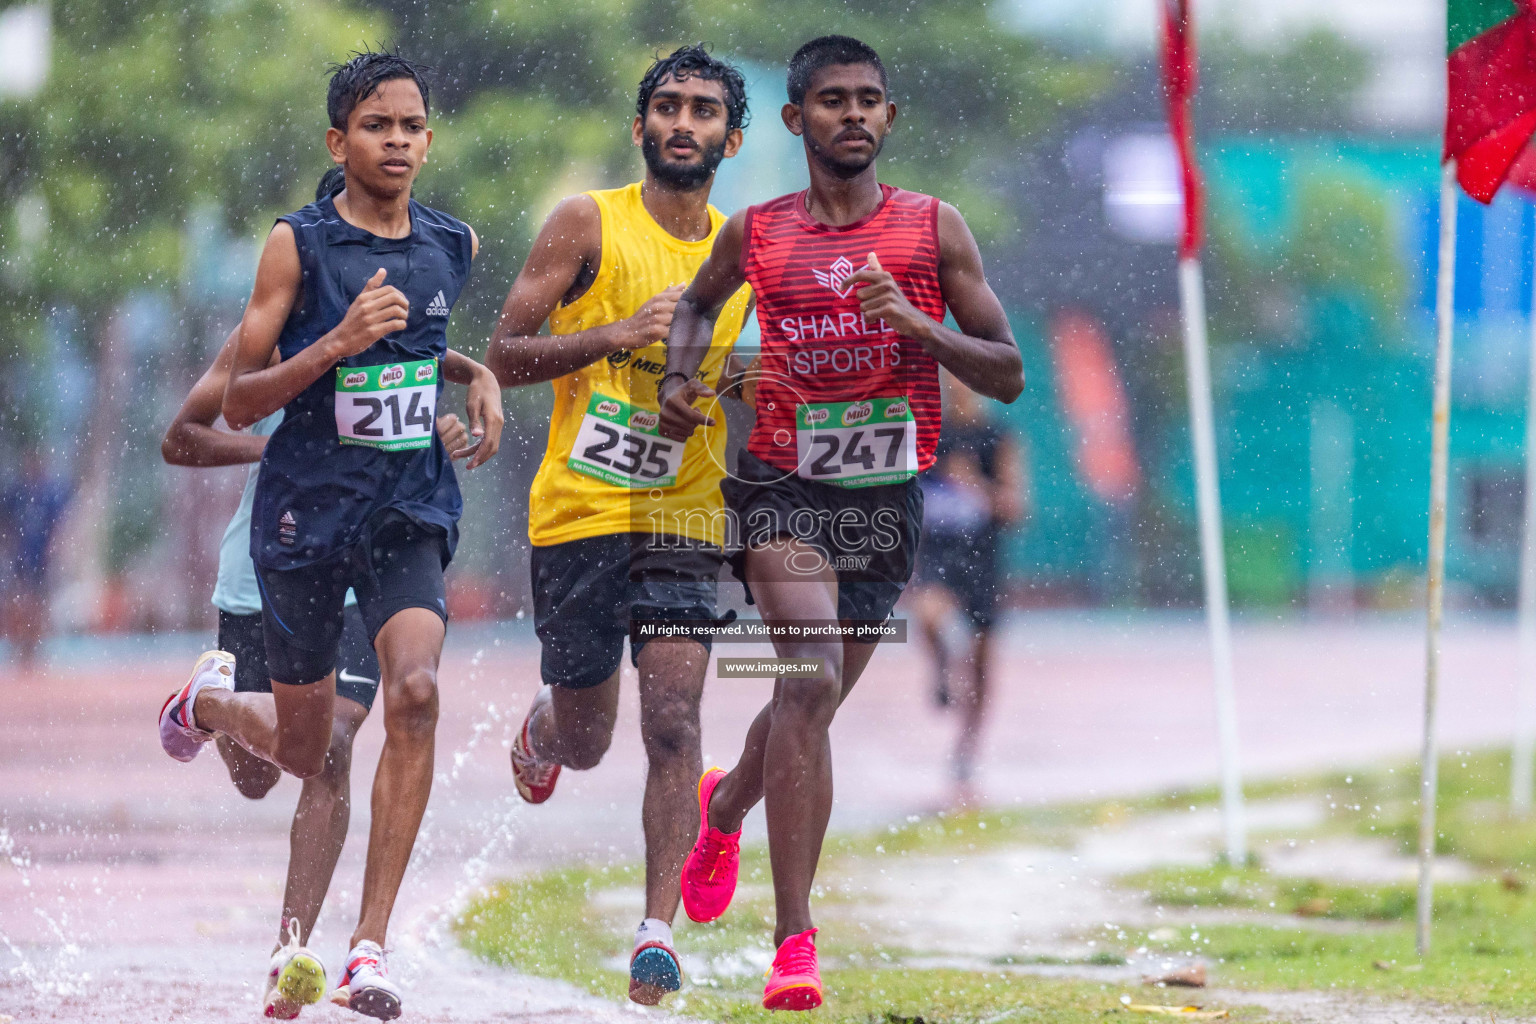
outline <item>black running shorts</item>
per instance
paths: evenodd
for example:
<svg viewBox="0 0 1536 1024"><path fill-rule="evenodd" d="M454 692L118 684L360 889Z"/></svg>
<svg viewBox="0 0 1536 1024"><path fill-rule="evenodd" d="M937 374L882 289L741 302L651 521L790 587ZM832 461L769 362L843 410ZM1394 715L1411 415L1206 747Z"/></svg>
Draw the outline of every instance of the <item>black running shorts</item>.
<svg viewBox="0 0 1536 1024"><path fill-rule="evenodd" d="M376 655L357 607L353 605L345 608L337 665L336 695L349 699L370 711L378 691L380 672ZM219 610L218 647L235 657L235 691L269 693L273 690L268 672L262 614L236 615Z"/></svg>
<svg viewBox="0 0 1536 1024"><path fill-rule="evenodd" d="M655 538L650 534L626 532L531 548L531 569L536 631L542 643L541 672L545 684L575 689L598 685L612 676L620 665L625 637L630 635L630 621L715 620L719 576L724 554L713 545L678 537ZM631 658L636 664L645 642L631 642Z"/></svg>
<svg viewBox="0 0 1536 1024"><path fill-rule="evenodd" d="M440 529L424 526L394 510L384 510L354 546L322 562L289 570L256 569L263 603L263 630L269 676L279 683L301 685L319 681L337 666L344 625L343 603L347 588L353 588L365 633L370 645L389 618L408 608L425 608L447 621L446 597L443 571L447 562L446 538Z"/></svg>
<svg viewBox="0 0 1536 1024"><path fill-rule="evenodd" d="M922 583L942 586L953 594L975 628L982 631L993 626L999 597L999 539L996 530L984 529L971 532L927 532L922 539L917 568L917 578Z"/></svg>
<svg viewBox="0 0 1536 1024"><path fill-rule="evenodd" d="M804 479L776 468L743 449L739 452L736 474L722 481L721 488L739 536L729 558L734 574L745 583L744 551L782 537L792 537L818 551L835 572L838 582L838 616L841 621L879 623L887 620L912 574L922 521L923 493L915 478L903 483L852 489Z"/></svg>

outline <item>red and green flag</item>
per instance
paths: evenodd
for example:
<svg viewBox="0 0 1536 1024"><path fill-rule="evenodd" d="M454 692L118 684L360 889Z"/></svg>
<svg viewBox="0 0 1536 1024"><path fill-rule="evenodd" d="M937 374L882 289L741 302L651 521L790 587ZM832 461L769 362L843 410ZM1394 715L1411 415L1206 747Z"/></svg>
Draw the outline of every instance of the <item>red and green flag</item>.
<svg viewBox="0 0 1536 1024"><path fill-rule="evenodd" d="M1536 130L1536 0L1447 0L1448 97L1443 160L1455 159L1458 184L1472 197L1487 204L1506 180L1526 189L1536 189L1536 156L1529 153L1529 143Z"/></svg>

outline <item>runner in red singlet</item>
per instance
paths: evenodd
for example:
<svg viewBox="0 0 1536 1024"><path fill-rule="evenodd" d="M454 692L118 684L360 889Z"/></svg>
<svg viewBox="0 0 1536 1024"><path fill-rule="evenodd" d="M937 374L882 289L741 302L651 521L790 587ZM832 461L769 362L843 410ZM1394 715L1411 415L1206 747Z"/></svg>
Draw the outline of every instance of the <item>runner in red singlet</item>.
<svg viewBox="0 0 1536 1024"><path fill-rule="evenodd" d="M756 383L757 420L734 475L721 484L743 548L732 562L769 625L879 623L887 619L912 570L923 501L915 476L932 464L940 427L938 365L983 395L1011 403L1023 390L1021 359L1002 307L985 280L976 243L959 212L934 198L879 184L874 161L897 115L879 56L861 41L828 35L803 45L790 62L784 124L805 142L810 188L731 217L674 313L661 389L661 434L680 439L711 419L692 404L714 394L693 376L711 344L711 320L745 280L754 288L762 337L762 367ZM681 876L685 911L697 921L723 914L735 890L740 822L759 799L765 800L777 914L777 952L763 998L769 1009L809 1009L822 1003L809 898L833 797L828 725L874 651L874 645L823 633L775 638L778 655L818 664L811 676L778 678L772 699L754 721L735 770L709 769L699 781L700 833ZM960 330L942 326L947 307Z"/></svg>

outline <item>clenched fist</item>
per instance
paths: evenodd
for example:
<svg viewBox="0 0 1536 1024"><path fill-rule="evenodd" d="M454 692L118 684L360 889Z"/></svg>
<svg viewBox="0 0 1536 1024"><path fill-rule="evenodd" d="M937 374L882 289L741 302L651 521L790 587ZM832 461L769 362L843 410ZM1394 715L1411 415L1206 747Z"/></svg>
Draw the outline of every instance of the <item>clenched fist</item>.
<svg viewBox="0 0 1536 1024"><path fill-rule="evenodd" d="M685 289L685 285L676 285L657 294L649 300L634 314L620 323L624 330L619 334L618 343L621 349L636 349L667 339L677 303Z"/></svg>
<svg viewBox="0 0 1536 1024"><path fill-rule="evenodd" d="M405 329L410 305L403 293L391 286L385 286L386 270L381 267L368 281L349 307L342 321L332 333L338 358L359 354L387 334Z"/></svg>
<svg viewBox="0 0 1536 1024"><path fill-rule="evenodd" d="M877 254L871 251L868 255L866 266L844 279L843 288L858 287L858 296L862 313L867 321L882 321L897 334L919 340L924 331L931 329L934 322L931 317L915 307L902 291L894 277L880 265Z"/></svg>

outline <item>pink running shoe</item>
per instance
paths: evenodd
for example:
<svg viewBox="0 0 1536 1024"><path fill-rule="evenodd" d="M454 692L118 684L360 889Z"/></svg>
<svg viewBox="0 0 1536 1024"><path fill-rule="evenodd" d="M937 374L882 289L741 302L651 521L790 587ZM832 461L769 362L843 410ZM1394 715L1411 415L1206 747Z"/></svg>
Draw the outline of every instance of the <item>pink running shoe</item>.
<svg viewBox="0 0 1536 1024"><path fill-rule="evenodd" d="M682 900L686 914L691 920L701 923L717 920L727 910L734 895L738 879L740 831L728 834L710 826L708 820L708 808L714 790L728 773L718 767L712 767L701 776L698 786L700 829L697 840L686 858L681 875Z"/></svg>
<svg viewBox="0 0 1536 1024"><path fill-rule="evenodd" d="M540 707L552 700L550 689L546 685L539 692L513 742L511 750L511 765L515 787L522 798L531 805L546 802L552 794L560 773L561 765L538 758L531 745L529 729L533 717Z"/></svg>
<svg viewBox="0 0 1536 1024"><path fill-rule="evenodd" d="M214 733L198 727L193 716L193 706L199 693L209 686L234 691L234 657L228 653L216 650L206 652L199 657L186 684L167 699L159 714L159 731L161 744L167 754L178 761L188 762L195 758L204 744L214 738Z"/></svg>
<svg viewBox="0 0 1536 1024"><path fill-rule="evenodd" d="M777 950L764 991L763 1005L765 1009L802 1011L816 1008L822 1005L823 997L814 938L818 930L814 928L787 937Z"/></svg>

